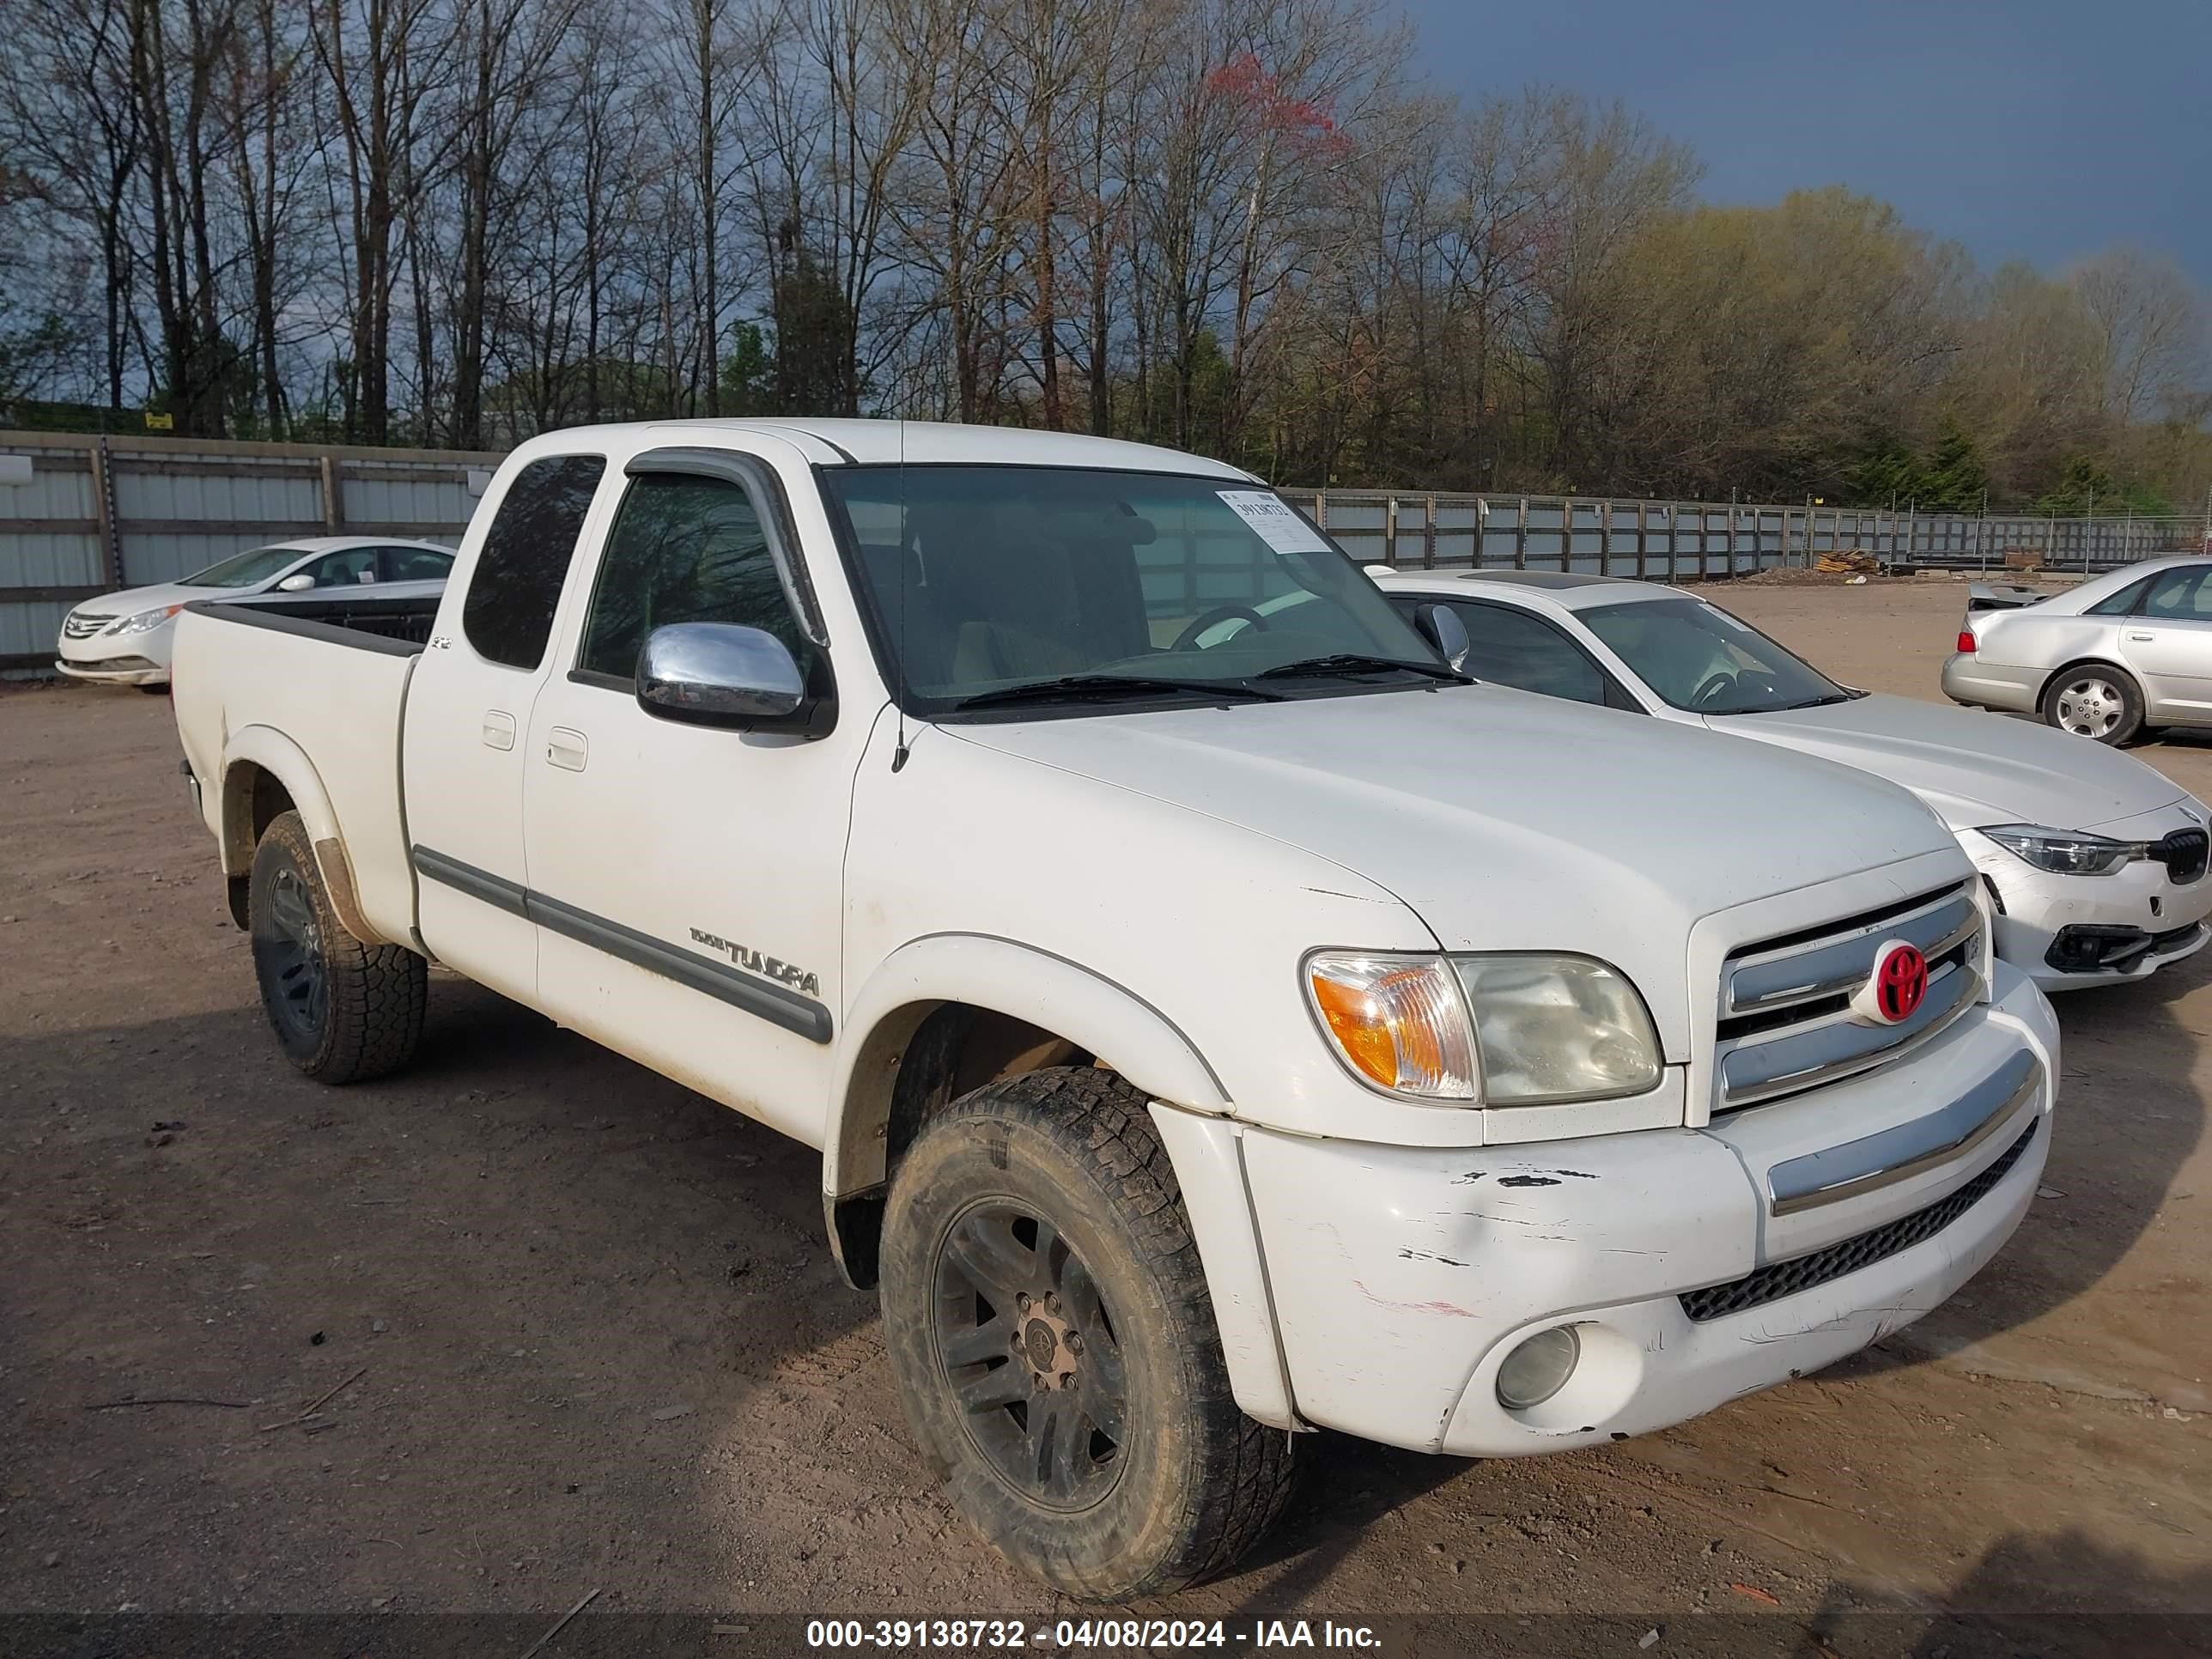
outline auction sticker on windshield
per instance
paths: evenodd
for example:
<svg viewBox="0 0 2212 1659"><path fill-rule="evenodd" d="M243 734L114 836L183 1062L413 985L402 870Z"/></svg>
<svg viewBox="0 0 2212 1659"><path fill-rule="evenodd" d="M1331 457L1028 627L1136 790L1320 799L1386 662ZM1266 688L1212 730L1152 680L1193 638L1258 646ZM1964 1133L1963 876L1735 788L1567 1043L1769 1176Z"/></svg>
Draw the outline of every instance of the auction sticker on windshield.
<svg viewBox="0 0 2212 1659"><path fill-rule="evenodd" d="M1217 492L1223 501L1249 525L1279 554L1316 553L1330 551L1328 544L1310 524L1279 497L1271 492L1258 490L1224 490Z"/></svg>

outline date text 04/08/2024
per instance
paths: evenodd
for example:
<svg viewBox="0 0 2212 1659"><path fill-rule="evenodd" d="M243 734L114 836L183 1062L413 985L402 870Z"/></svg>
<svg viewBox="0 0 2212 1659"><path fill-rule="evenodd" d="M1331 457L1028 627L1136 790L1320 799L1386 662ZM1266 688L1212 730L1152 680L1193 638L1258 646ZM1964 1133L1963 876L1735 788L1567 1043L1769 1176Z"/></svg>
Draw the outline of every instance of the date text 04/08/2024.
<svg viewBox="0 0 2212 1659"><path fill-rule="evenodd" d="M1370 1626L1304 1620L1256 1620L1248 1627L1232 1627L1221 1620L1105 1619L1063 1620L1035 1628L1020 1620L818 1620L807 1622L806 1644L815 1649L906 1649L927 1647L988 1650L1032 1647L1094 1650L1204 1648L1325 1648L1371 1650L1381 1647L1381 1638Z"/></svg>

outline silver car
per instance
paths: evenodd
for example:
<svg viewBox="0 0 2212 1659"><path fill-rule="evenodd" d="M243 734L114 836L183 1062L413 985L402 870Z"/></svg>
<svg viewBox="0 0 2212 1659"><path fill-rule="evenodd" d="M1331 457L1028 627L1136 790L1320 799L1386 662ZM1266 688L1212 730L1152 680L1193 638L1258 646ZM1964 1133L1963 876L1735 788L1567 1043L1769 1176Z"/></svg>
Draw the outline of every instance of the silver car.
<svg viewBox="0 0 2212 1659"><path fill-rule="evenodd" d="M2129 565L2028 605L1970 611L1941 677L1943 692L1957 703L2035 714L2061 730L2118 746L2149 727L2212 725L2212 557L2176 557Z"/></svg>

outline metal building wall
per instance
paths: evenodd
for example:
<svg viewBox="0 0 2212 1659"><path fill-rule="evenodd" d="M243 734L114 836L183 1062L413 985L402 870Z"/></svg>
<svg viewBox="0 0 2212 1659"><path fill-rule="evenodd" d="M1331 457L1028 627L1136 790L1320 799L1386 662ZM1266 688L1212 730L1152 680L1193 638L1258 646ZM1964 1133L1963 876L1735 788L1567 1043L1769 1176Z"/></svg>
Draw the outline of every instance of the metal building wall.
<svg viewBox="0 0 2212 1659"><path fill-rule="evenodd" d="M73 605L100 592L175 579L248 547L305 536L351 533L401 536L456 543L465 527L483 477L500 459L496 453L376 449L16 432L0 434L0 672L36 671L51 664L62 618Z"/></svg>

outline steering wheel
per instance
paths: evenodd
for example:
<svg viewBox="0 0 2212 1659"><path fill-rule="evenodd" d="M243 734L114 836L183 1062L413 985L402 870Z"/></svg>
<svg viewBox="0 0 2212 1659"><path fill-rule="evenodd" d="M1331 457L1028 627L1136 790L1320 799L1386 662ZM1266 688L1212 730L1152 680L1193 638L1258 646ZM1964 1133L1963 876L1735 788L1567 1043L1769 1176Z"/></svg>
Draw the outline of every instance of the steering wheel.
<svg viewBox="0 0 2212 1659"><path fill-rule="evenodd" d="M1265 632L1268 626L1267 619L1255 610L1246 605L1232 603L1216 606L1196 617L1178 634L1170 648L1176 651L1192 649L1200 635L1219 623L1240 617L1248 619L1255 628Z"/></svg>
<svg viewBox="0 0 2212 1659"><path fill-rule="evenodd" d="M1709 676L1698 688L1692 698L1692 706L1701 708L1711 699L1735 686L1737 678L1735 674L1724 671L1718 671Z"/></svg>

